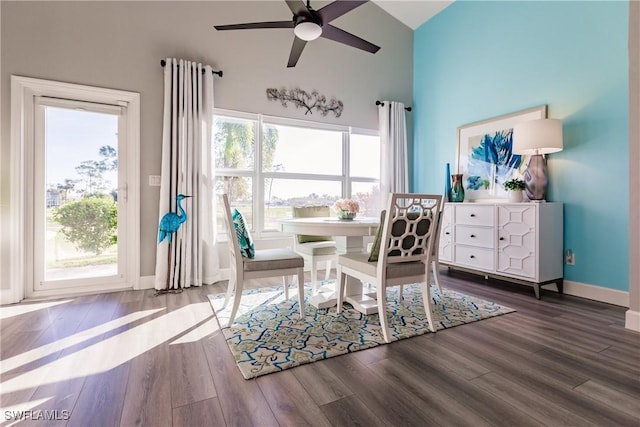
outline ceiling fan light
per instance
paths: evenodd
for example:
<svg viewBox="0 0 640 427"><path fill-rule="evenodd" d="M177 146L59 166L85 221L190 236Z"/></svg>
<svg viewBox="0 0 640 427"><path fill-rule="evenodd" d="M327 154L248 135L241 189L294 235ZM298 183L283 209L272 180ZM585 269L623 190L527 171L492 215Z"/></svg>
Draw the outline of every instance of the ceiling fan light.
<svg viewBox="0 0 640 427"><path fill-rule="evenodd" d="M294 31L295 35L299 38L306 41L311 41L316 39L320 37L322 30L321 26L313 22L301 22L295 26Z"/></svg>

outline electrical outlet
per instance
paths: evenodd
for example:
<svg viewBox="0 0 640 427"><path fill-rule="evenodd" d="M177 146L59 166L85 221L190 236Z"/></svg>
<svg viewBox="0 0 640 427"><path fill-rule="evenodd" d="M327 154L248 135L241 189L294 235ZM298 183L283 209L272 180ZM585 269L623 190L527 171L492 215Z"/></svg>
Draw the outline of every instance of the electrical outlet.
<svg viewBox="0 0 640 427"><path fill-rule="evenodd" d="M565 263L568 265L575 265L575 255L571 250L567 250L565 253Z"/></svg>
<svg viewBox="0 0 640 427"><path fill-rule="evenodd" d="M161 184L161 176L159 175L149 175L149 186L160 186Z"/></svg>

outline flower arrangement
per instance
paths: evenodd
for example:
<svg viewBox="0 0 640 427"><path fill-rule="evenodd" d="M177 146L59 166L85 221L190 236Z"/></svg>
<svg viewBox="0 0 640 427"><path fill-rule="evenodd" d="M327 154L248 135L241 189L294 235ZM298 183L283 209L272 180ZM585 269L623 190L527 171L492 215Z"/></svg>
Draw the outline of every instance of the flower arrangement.
<svg viewBox="0 0 640 427"><path fill-rule="evenodd" d="M521 191L525 189L525 183L522 179L516 178L512 178L512 179L505 181L503 185L504 189L508 191Z"/></svg>
<svg viewBox="0 0 640 427"><path fill-rule="evenodd" d="M337 211L342 212L357 213L359 210L359 204L357 201L350 199L340 199L334 202L333 208Z"/></svg>

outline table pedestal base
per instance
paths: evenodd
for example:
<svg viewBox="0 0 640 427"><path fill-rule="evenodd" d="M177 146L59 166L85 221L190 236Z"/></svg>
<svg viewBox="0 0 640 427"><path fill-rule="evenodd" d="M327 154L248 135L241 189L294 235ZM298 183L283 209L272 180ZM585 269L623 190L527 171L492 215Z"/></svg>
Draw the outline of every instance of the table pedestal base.
<svg viewBox="0 0 640 427"><path fill-rule="evenodd" d="M366 315L373 314L378 312L376 296L375 292L363 293L363 285L361 281L348 276L347 281L345 301L351 304L358 311ZM307 301L312 305L318 309L323 309L337 306L337 295L335 290L336 285L327 285L323 286L319 289L317 294L313 296Z"/></svg>
<svg viewBox="0 0 640 427"><path fill-rule="evenodd" d="M314 295L307 301L312 305L318 309L324 309L336 306L337 302L337 296L333 287L325 285L319 289L317 294Z"/></svg>
<svg viewBox="0 0 640 427"><path fill-rule="evenodd" d="M346 296L345 301L351 304L355 309L364 314L367 315L373 314L378 312L377 302L375 293L363 293L358 295Z"/></svg>

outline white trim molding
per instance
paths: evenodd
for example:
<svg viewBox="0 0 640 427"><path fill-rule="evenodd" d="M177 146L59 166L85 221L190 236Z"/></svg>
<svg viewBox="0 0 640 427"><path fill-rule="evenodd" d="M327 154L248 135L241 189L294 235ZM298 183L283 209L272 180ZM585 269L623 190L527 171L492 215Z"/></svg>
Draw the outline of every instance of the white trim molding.
<svg viewBox="0 0 640 427"><path fill-rule="evenodd" d="M564 294L585 298L624 307L629 307L629 292L612 289L573 281L564 280Z"/></svg>
<svg viewBox="0 0 640 427"><path fill-rule="evenodd" d="M640 312L636 311L628 310L625 314L625 328L628 329L635 331L640 332Z"/></svg>
<svg viewBox="0 0 640 427"><path fill-rule="evenodd" d="M227 266L226 268L221 268L218 275L214 278L204 278L202 282L206 285L211 285L220 281L229 280L230 274L230 270ZM144 276L140 277L138 290L155 289L155 275L150 276Z"/></svg>
<svg viewBox="0 0 640 427"><path fill-rule="evenodd" d="M141 276L138 282L138 287L137 289L141 290L150 289L154 289L155 285L155 275L150 275L152 276Z"/></svg>
<svg viewBox="0 0 640 427"><path fill-rule="evenodd" d="M640 172L638 168L640 161L640 1L629 1L629 8L629 133L629 306L629 310L626 314L626 328L640 332L640 265L638 261L640 257Z"/></svg>
<svg viewBox="0 0 640 427"><path fill-rule="evenodd" d="M45 96L57 98L71 98L82 101L126 105L126 115L127 151L126 156L128 208L126 222L131 232L127 233L127 267L125 288L138 289L140 276L140 201L139 197L140 179L140 93L18 76L11 75L11 139L10 226L11 231L9 271L10 289L2 289L2 303L15 303L21 301L27 294L27 287L33 285L33 272L29 271L27 257L33 237L33 221L25 220L33 202L27 195L26 189L32 185L32 179L28 172L27 162L32 156L33 144L26 143L34 138L33 106L35 96ZM31 297L47 297L46 292L41 295L31 292Z"/></svg>

